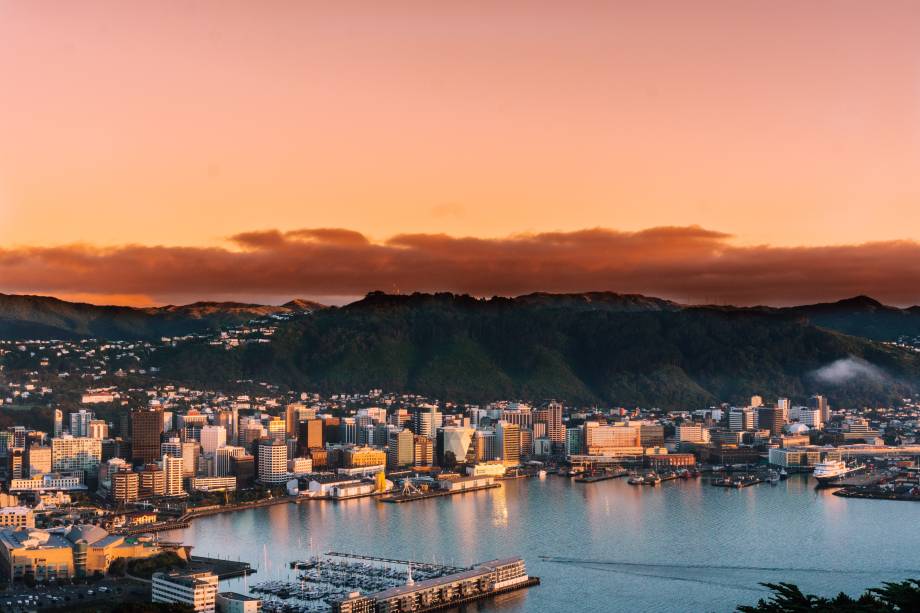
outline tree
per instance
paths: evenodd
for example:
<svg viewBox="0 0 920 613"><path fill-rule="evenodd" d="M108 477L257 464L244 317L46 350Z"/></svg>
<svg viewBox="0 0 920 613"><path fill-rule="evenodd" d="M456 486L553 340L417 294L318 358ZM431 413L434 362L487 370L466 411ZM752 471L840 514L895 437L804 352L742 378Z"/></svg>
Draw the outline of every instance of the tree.
<svg viewBox="0 0 920 613"><path fill-rule="evenodd" d="M897 583L885 582L882 587L869 589L857 599L842 592L832 599L810 594L804 594L796 585L788 583L761 583L774 592L768 600L761 599L755 606L738 606L737 611L741 613L802 613L806 612L825 613L901 613L920 610L920 581L913 579Z"/></svg>

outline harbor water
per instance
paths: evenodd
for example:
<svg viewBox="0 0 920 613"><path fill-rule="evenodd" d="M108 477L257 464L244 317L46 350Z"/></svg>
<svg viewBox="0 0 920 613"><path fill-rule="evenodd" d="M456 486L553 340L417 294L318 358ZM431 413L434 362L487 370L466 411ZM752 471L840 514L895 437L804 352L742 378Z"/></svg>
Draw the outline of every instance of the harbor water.
<svg viewBox="0 0 920 613"><path fill-rule="evenodd" d="M530 574L541 577L542 585L467 606L465 610L508 613L570 610L624 612L651 611L731 611L739 604L752 604L769 593L760 582L794 582L807 592L831 595L843 590L854 595L884 581L920 578L920 534L916 529L920 506L910 502L847 499L814 488L814 479L795 475L777 485L763 484L741 489L715 488L705 478L670 481L654 487L629 486L624 478L581 484L561 476L506 481L501 488L393 506L367 498L340 502L320 501L273 506L195 519L189 528L160 536L193 545L195 554L250 562L259 571L250 577L222 582L221 590L245 591L251 584L272 579L297 579L288 562L332 550L461 566L496 558L522 556Z"/></svg>

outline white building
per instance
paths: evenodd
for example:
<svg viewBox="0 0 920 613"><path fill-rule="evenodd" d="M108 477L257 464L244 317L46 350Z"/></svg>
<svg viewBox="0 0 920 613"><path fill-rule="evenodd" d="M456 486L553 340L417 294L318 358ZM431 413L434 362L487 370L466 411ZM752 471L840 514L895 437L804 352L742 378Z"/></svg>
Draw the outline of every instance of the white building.
<svg viewBox="0 0 920 613"><path fill-rule="evenodd" d="M273 484L281 484L286 482L289 478L287 470L287 447L285 443L275 440L263 440L258 445L258 464L257 475L259 480L264 483Z"/></svg>
<svg viewBox="0 0 920 613"><path fill-rule="evenodd" d="M165 490L164 494L167 496L181 496L185 494L183 486L183 460L181 457L177 458L169 455L163 455L161 463L165 478Z"/></svg>
<svg viewBox="0 0 920 613"><path fill-rule="evenodd" d="M157 572L152 576L151 597L151 602L158 603L184 604L190 606L197 613L216 613L216 598L218 586L218 577L211 572L189 573L170 572L170 573Z"/></svg>
<svg viewBox="0 0 920 613"><path fill-rule="evenodd" d="M52 471L64 473L95 473L98 469L101 460L102 452L102 440L82 437L74 437L70 435L65 435L51 439L52 455Z"/></svg>
<svg viewBox="0 0 920 613"><path fill-rule="evenodd" d="M209 425L202 428L200 434L200 442L202 449L205 454L214 454L218 448L225 446L227 442L227 434L226 429L222 426Z"/></svg>
<svg viewBox="0 0 920 613"><path fill-rule="evenodd" d="M262 602L259 598L232 592L223 592L217 594L216 603L218 613L259 613L262 609Z"/></svg>

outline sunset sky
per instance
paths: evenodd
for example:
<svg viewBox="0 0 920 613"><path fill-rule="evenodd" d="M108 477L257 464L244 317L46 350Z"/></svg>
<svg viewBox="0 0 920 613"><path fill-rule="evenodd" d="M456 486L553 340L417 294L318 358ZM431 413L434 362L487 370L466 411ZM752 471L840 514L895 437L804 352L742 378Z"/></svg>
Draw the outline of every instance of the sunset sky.
<svg viewBox="0 0 920 613"><path fill-rule="evenodd" d="M301 296L339 301L376 289L467 291L479 295L548 291L614 290L650 293L681 300L780 304L835 299L864 292L897 304L920 304L920 299L920 108L920 3L907 1L441 2L229 2L59 2L0 0L0 292L46 294L104 303L159 304L212 298L275 301Z"/></svg>

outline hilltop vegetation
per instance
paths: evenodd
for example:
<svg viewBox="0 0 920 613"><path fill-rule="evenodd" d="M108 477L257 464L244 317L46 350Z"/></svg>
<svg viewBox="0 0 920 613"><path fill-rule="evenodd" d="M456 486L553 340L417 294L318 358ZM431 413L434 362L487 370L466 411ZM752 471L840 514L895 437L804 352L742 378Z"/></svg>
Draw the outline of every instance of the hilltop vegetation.
<svg viewBox="0 0 920 613"><path fill-rule="evenodd" d="M610 403L627 406L697 407L723 400L741 402L754 393L799 398L821 391L843 405L887 403L909 394L920 378L920 362L912 353L814 326L802 314L770 309L685 308L666 301L611 294L553 296L543 295L485 300L451 294L396 296L374 293L362 300L342 308L330 308L282 325L269 345L252 345L232 352L195 343L154 354L164 376L192 382L213 384L248 377L324 392L362 391L375 387L396 391L410 391L446 399L481 401L503 398L558 398L581 403ZM852 355L883 369L883 376L846 379L833 384L814 380L814 370Z"/></svg>

